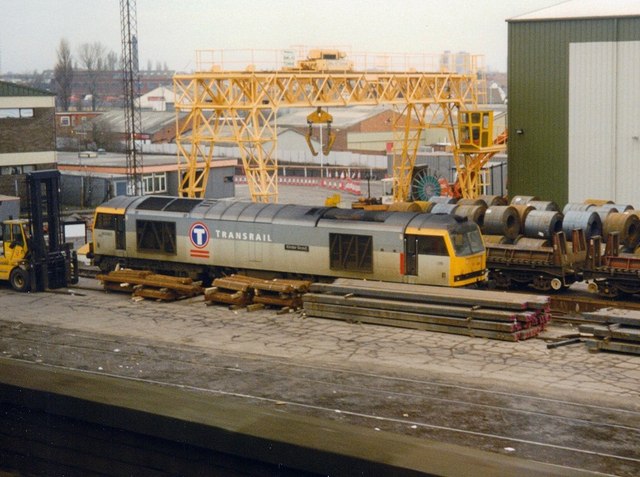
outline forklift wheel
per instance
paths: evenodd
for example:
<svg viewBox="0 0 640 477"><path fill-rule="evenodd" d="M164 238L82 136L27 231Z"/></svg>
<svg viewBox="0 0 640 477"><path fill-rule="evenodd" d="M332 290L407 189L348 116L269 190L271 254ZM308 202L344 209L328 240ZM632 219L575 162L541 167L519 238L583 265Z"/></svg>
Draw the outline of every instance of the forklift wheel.
<svg viewBox="0 0 640 477"><path fill-rule="evenodd" d="M29 273L23 269L19 268L12 269L10 276L10 283L13 289L19 292L27 292L30 290L30 286Z"/></svg>

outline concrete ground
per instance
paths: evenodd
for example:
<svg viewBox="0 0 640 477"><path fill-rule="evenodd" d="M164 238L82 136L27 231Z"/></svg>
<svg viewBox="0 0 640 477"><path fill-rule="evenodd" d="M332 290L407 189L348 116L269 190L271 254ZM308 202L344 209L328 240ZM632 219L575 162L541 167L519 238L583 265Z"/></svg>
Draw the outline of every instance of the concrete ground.
<svg viewBox="0 0 640 477"><path fill-rule="evenodd" d="M332 366L362 367L458 381L483 387L499 385L514 391L560 397L567 394L598 403L615 403L640 412L640 356L600 352L591 354L583 343L548 350L543 338L514 343L462 336L310 318L299 312L280 315L274 310L232 311L223 306L205 306L201 296L172 303L131 300L128 295L103 292L99 281L82 277L79 288L68 292L17 294L4 287L0 292L1 321L48 326L90 333L113 335L132 340L147 339L234 353L246 353L298 361L307 360ZM571 325L552 325L542 336L560 336L577 332Z"/></svg>

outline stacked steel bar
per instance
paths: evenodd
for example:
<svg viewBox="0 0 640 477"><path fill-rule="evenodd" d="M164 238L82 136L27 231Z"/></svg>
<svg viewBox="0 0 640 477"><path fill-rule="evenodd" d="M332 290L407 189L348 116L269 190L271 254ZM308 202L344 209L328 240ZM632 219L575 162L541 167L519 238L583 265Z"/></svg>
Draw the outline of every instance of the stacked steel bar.
<svg viewBox="0 0 640 477"><path fill-rule="evenodd" d="M640 311L615 308L607 308L582 314L592 323L580 325L579 329L581 333L592 335L594 339L585 341L590 348L600 350L620 352L640 355Z"/></svg>
<svg viewBox="0 0 640 477"><path fill-rule="evenodd" d="M207 304L222 303L243 307L252 304L258 304L296 309L302 306L302 294L307 292L311 283L304 280L289 280L281 279L267 280L240 275L232 275L228 277L215 279L212 287L205 290L205 300Z"/></svg>
<svg viewBox="0 0 640 477"><path fill-rule="evenodd" d="M105 274L99 274L95 277L103 282L105 290L116 291L129 292L138 297L153 299L164 301L172 301L178 299L195 296L201 294L203 290L199 282L195 282L190 278L155 274L149 271L121 269Z"/></svg>
<svg viewBox="0 0 640 477"><path fill-rule="evenodd" d="M509 341L516 341L536 337L550 319L549 298L545 296L464 289L455 289L417 285L339 279L331 284L315 284L311 286L311 292L303 296L304 309L307 315L324 318L442 332Z"/></svg>

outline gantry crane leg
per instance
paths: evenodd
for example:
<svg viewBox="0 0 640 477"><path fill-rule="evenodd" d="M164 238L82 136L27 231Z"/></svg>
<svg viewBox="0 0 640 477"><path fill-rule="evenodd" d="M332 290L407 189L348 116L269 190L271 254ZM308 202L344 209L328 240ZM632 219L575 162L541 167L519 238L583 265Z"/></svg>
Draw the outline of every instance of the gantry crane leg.
<svg viewBox="0 0 640 477"><path fill-rule="evenodd" d="M177 130L176 141L178 151L180 179L179 192L181 196L190 198L203 197L206 187L214 149L213 133L209 129L210 120L204 119L202 109L193 108L189 113L188 117L176 126ZM186 131L191 131L191 136L184 138L182 134Z"/></svg>
<svg viewBox="0 0 640 477"><path fill-rule="evenodd" d="M230 109L229 114L234 114L234 129L238 143L251 198L254 202L273 203L277 202L278 194L278 175L276 151L277 139L277 133L275 124L276 108L252 108L245 117L241 117L234 111Z"/></svg>
<svg viewBox="0 0 640 477"><path fill-rule="evenodd" d="M411 180L422 133L427 126L425 118L429 105L409 103L403 106L401 110L396 107L393 124L394 139L393 160L394 181L393 188L393 202L403 202L409 200Z"/></svg>

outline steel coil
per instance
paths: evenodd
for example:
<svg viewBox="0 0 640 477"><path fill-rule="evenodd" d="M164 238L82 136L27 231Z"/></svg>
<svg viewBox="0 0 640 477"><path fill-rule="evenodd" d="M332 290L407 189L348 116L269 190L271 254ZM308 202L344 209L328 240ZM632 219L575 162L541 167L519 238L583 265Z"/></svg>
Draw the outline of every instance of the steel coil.
<svg viewBox="0 0 640 477"><path fill-rule="evenodd" d="M470 206L471 205L483 205L488 206L488 205L483 199L477 198L479 199L473 199L463 198L458 200L457 204L460 205Z"/></svg>
<svg viewBox="0 0 640 477"><path fill-rule="evenodd" d="M497 245L502 244L509 244L513 243L513 241L502 235L491 235L483 234L483 239L485 244L493 244Z"/></svg>
<svg viewBox="0 0 640 477"><path fill-rule="evenodd" d="M570 211L586 211L594 208L594 204L574 203L567 203L563 209L563 214L565 215Z"/></svg>
<svg viewBox="0 0 640 477"><path fill-rule="evenodd" d="M520 229L520 221L518 212L513 206L494 206L486 209L482 231L483 233L495 235L503 235L509 239L514 239L519 235Z"/></svg>
<svg viewBox="0 0 640 477"><path fill-rule="evenodd" d="M453 215L458 207L458 204L446 203L436 203L431 210L431 213L436 214L444 214Z"/></svg>
<svg viewBox="0 0 640 477"><path fill-rule="evenodd" d="M543 247L547 247L551 245L548 239L544 239L534 238L523 236L519 236L514 242L514 244L521 248L526 248L535 249Z"/></svg>
<svg viewBox="0 0 640 477"><path fill-rule="evenodd" d="M626 204L620 204L612 203L610 204L605 204L598 207L599 211L603 211L618 212L620 213L633 210L633 206Z"/></svg>
<svg viewBox="0 0 640 477"><path fill-rule="evenodd" d="M532 200L526 203L528 205L533 207L537 210L546 211L557 211L559 210L558 206L555 202L551 201L544 201Z"/></svg>
<svg viewBox="0 0 640 477"><path fill-rule="evenodd" d="M599 199L587 199L583 202L586 204L594 205L595 206L599 206L607 204L613 204L613 201L609 200Z"/></svg>
<svg viewBox="0 0 640 477"><path fill-rule="evenodd" d="M640 220L635 214L613 213L609 213L603 223L603 234L605 238L612 232L618 232L619 235L620 245L630 249L634 249L640 241Z"/></svg>
<svg viewBox="0 0 640 477"><path fill-rule="evenodd" d="M524 227L525 236L535 238L551 238L553 234L562 230L562 215L560 212L552 211L547 211L533 210L528 215Z"/></svg>
<svg viewBox="0 0 640 477"><path fill-rule="evenodd" d="M536 196L514 196L511 201L510 205L526 205L528 202L533 201L539 200L540 199Z"/></svg>
<svg viewBox="0 0 640 477"><path fill-rule="evenodd" d="M389 204L388 211L407 212L423 212L419 204L415 202L397 202Z"/></svg>
<svg viewBox="0 0 640 477"><path fill-rule="evenodd" d="M488 207L497 206L508 205L506 198L502 196L498 195L482 195L478 198L482 200L487 204Z"/></svg>
<svg viewBox="0 0 640 477"><path fill-rule="evenodd" d="M415 201L414 203L418 204L420 208L423 213L430 213L435 204L436 203L434 203L430 201Z"/></svg>
<svg viewBox="0 0 640 477"><path fill-rule="evenodd" d="M571 240L572 236L572 231L575 229L581 229L584 231L585 239L588 240L592 237L599 235L602 235L602 221L598 213L591 210L579 211L581 210L568 210L564 216L563 221L563 230L568 240Z"/></svg>
<svg viewBox="0 0 640 477"><path fill-rule="evenodd" d="M429 198L429 201L434 203L437 204L443 203L444 204L453 204L457 203L457 199L453 197L445 196L434 196Z"/></svg>
<svg viewBox="0 0 640 477"><path fill-rule="evenodd" d="M482 227L487 208L483 201L481 205L458 205L458 207L455 211L455 215L461 217L465 217L469 220L475 222L478 226Z"/></svg>
<svg viewBox="0 0 640 477"><path fill-rule="evenodd" d="M597 206L592 209L589 210L591 210L599 215L603 224L610 213L616 213L618 212L617 208L613 207L609 207ZM611 205L609 204L604 204L607 205Z"/></svg>
<svg viewBox="0 0 640 477"><path fill-rule="evenodd" d="M531 206L524 204L526 205L512 205L517 211L519 216L520 222L520 233L524 233L524 226L526 219L527 215L532 211L536 209L535 208Z"/></svg>

